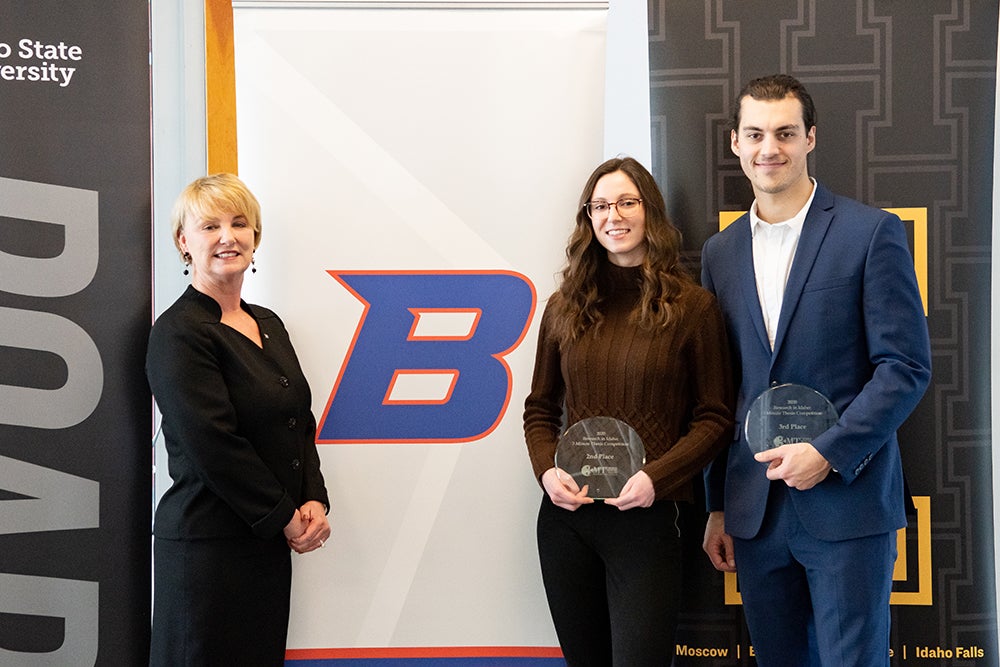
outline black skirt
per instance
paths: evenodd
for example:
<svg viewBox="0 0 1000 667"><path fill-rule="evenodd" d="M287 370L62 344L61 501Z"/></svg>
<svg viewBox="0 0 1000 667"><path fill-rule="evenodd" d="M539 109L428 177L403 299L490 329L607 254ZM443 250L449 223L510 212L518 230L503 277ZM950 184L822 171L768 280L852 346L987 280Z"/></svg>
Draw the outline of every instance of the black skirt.
<svg viewBox="0 0 1000 667"><path fill-rule="evenodd" d="M220 665L239 665L243 667L281 667L284 663L290 602L291 572L290 550L283 536L269 540L253 538L185 541L154 538L154 597L150 667L170 667Z"/></svg>

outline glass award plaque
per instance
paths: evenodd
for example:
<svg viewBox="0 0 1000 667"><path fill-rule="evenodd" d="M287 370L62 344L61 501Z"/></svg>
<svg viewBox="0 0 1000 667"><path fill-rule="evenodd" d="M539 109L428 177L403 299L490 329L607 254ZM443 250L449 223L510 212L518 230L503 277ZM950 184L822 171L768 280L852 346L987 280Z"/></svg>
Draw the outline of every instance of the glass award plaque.
<svg viewBox="0 0 1000 667"><path fill-rule="evenodd" d="M610 417L593 417L579 421L568 428L558 442L555 457L555 464L557 468L571 475L579 487L589 485L588 496L595 499L617 498L628 479L642 468L645 462L645 451L642 441L634 429L624 422Z"/></svg>
<svg viewBox="0 0 1000 667"><path fill-rule="evenodd" d="M839 416L835 408L825 396L812 388L799 384L784 384L769 388L755 399L746 415L745 430L747 441L752 451L758 453L786 444L801 442L809 442L835 424Z"/></svg>

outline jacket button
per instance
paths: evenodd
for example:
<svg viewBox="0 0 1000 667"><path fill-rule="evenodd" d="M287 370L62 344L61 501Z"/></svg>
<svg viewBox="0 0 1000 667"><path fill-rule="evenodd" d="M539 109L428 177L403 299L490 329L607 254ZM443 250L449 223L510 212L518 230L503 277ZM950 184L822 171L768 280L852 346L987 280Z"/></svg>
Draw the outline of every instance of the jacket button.
<svg viewBox="0 0 1000 667"><path fill-rule="evenodd" d="M297 421L295 417L292 417L287 420L287 425L288 429L292 430L295 429L296 425L297 425Z"/></svg>
<svg viewBox="0 0 1000 667"><path fill-rule="evenodd" d="M283 387L288 387L289 385L289 381L286 376L281 376L278 380L279 384Z"/></svg>
<svg viewBox="0 0 1000 667"><path fill-rule="evenodd" d="M301 466L301 464L300 460L296 458L292 460L291 464L291 468L294 470L299 470Z"/></svg>
<svg viewBox="0 0 1000 667"><path fill-rule="evenodd" d="M780 384L778 380L771 379L770 386L772 387L776 387Z"/></svg>

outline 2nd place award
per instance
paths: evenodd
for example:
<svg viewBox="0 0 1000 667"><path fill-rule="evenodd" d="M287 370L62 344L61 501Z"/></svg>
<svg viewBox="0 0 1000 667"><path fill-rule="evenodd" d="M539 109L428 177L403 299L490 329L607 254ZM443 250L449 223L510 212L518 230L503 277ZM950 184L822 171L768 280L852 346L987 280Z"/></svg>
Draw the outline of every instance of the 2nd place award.
<svg viewBox="0 0 1000 667"><path fill-rule="evenodd" d="M645 450L642 442L635 430L624 422L610 417L592 417L577 422L568 428L558 442L555 457L555 464L557 468L571 475L579 487L589 485L588 496L595 499L617 498L629 478L641 469L645 462Z"/></svg>

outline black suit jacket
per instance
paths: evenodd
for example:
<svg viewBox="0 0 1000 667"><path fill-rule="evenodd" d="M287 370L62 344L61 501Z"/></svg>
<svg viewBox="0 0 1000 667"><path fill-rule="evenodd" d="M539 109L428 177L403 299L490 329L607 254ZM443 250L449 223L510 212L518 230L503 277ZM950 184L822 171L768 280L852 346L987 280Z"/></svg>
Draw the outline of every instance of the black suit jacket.
<svg viewBox="0 0 1000 667"><path fill-rule="evenodd" d="M173 482L156 509L154 535L168 539L191 539L257 536L263 538L278 537L298 506L311 499L330 506L315 444L315 421L311 411L311 394L283 323L271 310L242 303L243 308L258 322L264 349L221 321L221 309L215 300L191 287L153 324L146 359L147 378L161 412L170 475Z"/></svg>

